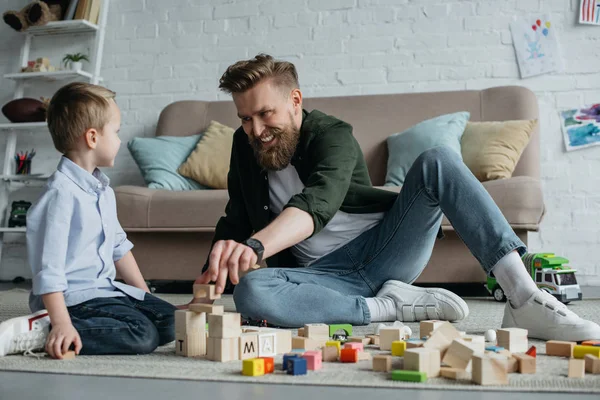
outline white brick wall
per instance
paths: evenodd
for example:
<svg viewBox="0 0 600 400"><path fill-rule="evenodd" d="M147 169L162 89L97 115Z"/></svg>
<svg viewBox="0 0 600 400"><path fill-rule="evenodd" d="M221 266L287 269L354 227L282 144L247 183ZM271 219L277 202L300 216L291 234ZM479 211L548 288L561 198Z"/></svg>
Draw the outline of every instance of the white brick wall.
<svg viewBox="0 0 600 400"><path fill-rule="evenodd" d="M202 0L112 0L102 74L106 85L117 91L123 114L123 142L135 136L152 135L160 109L173 101L183 99L229 99L217 91L217 80L231 62L265 52L296 63L305 97L471 89L510 84L523 85L535 91L540 101L542 172L547 213L540 233L530 235L531 251L555 251L573 261L583 282L600 285L600 261L595 252L600 243L600 147L565 153L557 110L600 102L600 27L576 25L578 0ZM515 15L532 15L539 12L550 13L554 28L558 31L565 60L566 72L520 80L508 24ZM0 74L14 71L22 36L0 23ZM124 145L113 169L107 171L114 185L142 183L141 176ZM54 168L57 158L49 139L25 134L22 148L38 147L37 168ZM89 50L70 41L54 39L40 42L33 55L50 57L53 63L58 64L66 50ZM25 272L22 243L6 247L0 270L0 279ZM14 86L8 80L0 80L0 103L9 101ZM51 86L41 85L30 90L26 95L37 96L52 94ZM20 9L27 0L4 0L2 9Z"/></svg>

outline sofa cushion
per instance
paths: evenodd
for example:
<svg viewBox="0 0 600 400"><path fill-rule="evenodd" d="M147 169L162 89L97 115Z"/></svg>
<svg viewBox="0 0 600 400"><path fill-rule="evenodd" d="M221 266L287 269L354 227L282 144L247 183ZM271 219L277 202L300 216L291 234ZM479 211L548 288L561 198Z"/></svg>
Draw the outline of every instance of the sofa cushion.
<svg viewBox="0 0 600 400"><path fill-rule="evenodd" d="M537 120L516 120L518 121L476 122L468 122L461 139L461 150L464 162L480 181L509 178L512 174L523 151L529 142L531 135L537 124Z"/></svg>
<svg viewBox="0 0 600 400"><path fill-rule="evenodd" d="M118 214L122 227L127 231L213 231L219 218L223 215L228 198L228 190L211 190L176 192L132 186L122 186L115 189L117 200ZM483 185L499 207L513 228L518 229L538 230L544 211L544 206L540 181L527 176L484 182ZM448 220L444 217L442 225L444 229L452 229ZM401 188L386 186L379 188L398 192Z"/></svg>
<svg viewBox="0 0 600 400"><path fill-rule="evenodd" d="M454 150L457 154L461 155L461 149L460 140L470 116L470 112L460 112L438 116L419 123L402 132L391 135L386 139L389 153L385 186L397 186L402 185L409 169L420 154L431 148L439 146L447 146Z"/></svg>
<svg viewBox="0 0 600 400"><path fill-rule="evenodd" d="M215 189L227 189L227 177L229 169L230 160L230 156L232 149L234 129L219 123L215 121L211 121L203 136L197 144L194 150L183 164L179 167L178 172L184 176L193 179L203 185Z"/></svg>

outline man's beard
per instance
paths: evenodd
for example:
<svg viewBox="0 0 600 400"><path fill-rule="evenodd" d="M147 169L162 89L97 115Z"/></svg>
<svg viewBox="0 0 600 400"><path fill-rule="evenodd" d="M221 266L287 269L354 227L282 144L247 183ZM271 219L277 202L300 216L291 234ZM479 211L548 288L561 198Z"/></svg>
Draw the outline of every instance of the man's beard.
<svg viewBox="0 0 600 400"><path fill-rule="evenodd" d="M288 166L296 150L299 140L300 133L298 129L294 127L291 121L289 125L283 128L267 128L261 137L267 137L273 134L274 140L278 138L278 142L272 148L264 149L261 140L251 135L250 138L250 143L254 151L255 156L259 165L266 170L279 171Z"/></svg>

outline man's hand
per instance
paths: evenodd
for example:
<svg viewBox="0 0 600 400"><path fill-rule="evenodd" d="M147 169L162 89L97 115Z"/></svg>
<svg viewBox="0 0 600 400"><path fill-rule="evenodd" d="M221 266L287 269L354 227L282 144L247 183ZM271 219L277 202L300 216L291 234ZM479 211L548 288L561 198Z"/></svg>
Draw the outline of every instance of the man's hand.
<svg viewBox="0 0 600 400"><path fill-rule="evenodd" d="M79 334L71 323L64 323L66 324L53 325L46 342L45 351L53 358L62 359L64 354L69 350L72 343L75 346L74 351L78 355L82 347L82 343Z"/></svg>
<svg viewBox="0 0 600 400"><path fill-rule="evenodd" d="M257 256L251 248L245 245L232 240L224 240L215 242L209 258L209 267L198 279L196 283L206 284L212 281L216 283L216 293L221 295L224 289L228 275L230 280L234 285L239 283L239 272L246 272L257 263Z"/></svg>

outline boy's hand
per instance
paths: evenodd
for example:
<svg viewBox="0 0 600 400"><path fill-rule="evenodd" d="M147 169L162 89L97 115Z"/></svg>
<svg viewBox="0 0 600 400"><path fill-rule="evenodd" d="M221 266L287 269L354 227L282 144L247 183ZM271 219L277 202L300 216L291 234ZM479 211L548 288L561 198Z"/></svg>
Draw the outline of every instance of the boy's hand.
<svg viewBox="0 0 600 400"><path fill-rule="evenodd" d="M245 245L232 240L221 241L215 242L209 258L209 267L195 282L205 284L212 281L216 283L216 293L219 294L223 293L228 275L231 283L235 285L239 284L239 272L245 273L255 265L257 260L257 256L251 248Z"/></svg>
<svg viewBox="0 0 600 400"><path fill-rule="evenodd" d="M75 353L78 355L82 347L82 343L79 334L71 323L64 323L66 324L53 325L46 342L45 351L53 358L62 359L64 354L69 350L71 344L73 344Z"/></svg>

